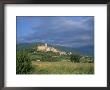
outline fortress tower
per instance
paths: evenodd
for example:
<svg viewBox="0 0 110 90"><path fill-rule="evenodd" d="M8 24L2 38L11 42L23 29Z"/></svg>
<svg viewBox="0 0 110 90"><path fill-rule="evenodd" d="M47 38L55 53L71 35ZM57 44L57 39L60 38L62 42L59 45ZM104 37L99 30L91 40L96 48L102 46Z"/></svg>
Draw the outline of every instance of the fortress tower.
<svg viewBox="0 0 110 90"><path fill-rule="evenodd" d="M45 43L45 47L47 47L47 43Z"/></svg>

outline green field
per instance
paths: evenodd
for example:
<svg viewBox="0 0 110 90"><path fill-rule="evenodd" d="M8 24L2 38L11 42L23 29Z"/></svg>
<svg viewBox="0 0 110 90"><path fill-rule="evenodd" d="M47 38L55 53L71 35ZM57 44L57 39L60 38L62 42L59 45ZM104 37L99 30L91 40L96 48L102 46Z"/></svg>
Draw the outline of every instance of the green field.
<svg viewBox="0 0 110 90"><path fill-rule="evenodd" d="M94 74L94 64L92 63L79 63L65 62L67 61L63 62L64 61L56 62L42 62L32 61L32 64L35 68L33 74Z"/></svg>

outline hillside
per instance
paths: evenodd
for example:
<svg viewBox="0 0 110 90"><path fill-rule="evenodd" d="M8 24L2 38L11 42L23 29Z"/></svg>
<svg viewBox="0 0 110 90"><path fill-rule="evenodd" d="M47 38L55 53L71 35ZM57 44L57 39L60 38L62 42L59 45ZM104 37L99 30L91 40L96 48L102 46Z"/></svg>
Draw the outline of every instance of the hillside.
<svg viewBox="0 0 110 90"><path fill-rule="evenodd" d="M16 66L17 66L16 73L19 74L25 74L23 73L28 74L93 74L94 72L94 58L92 57L81 55L81 52L80 55L75 54L73 53L77 53L79 52L72 49L74 48L69 48L56 45L48 45L48 47L51 47L57 49L62 52L63 51L68 52L72 51L73 54L61 54L57 52L58 53L51 51L38 51L38 49L36 47L40 45L42 46L44 45L41 45L45 43L24 43L20 44L17 44L17 52L16 57L17 61ZM24 49L26 50L21 50ZM24 68L21 68L22 67Z"/></svg>
<svg viewBox="0 0 110 90"><path fill-rule="evenodd" d="M57 45L54 45L52 46L62 51L70 52L74 53L78 53L84 55L86 55L94 57L94 47L92 46L86 46L78 48L74 48L61 46Z"/></svg>
<svg viewBox="0 0 110 90"><path fill-rule="evenodd" d="M52 45L48 44L48 46L53 47L61 51L69 52L83 54L81 55L86 55L94 57L94 47L92 46L86 46L78 48L74 48L68 47L57 45ZM34 48L38 45L41 45L45 43L36 42L38 43L22 43L15 45L17 46L17 50L24 49L30 49Z"/></svg>

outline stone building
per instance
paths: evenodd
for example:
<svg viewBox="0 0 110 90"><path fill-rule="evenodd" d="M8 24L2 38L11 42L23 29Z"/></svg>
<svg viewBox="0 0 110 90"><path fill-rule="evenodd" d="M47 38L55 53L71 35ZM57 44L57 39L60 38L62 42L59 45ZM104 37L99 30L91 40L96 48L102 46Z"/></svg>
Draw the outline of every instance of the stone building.
<svg viewBox="0 0 110 90"><path fill-rule="evenodd" d="M51 51L55 53L59 53L61 55L66 55L66 52L62 52L57 49L56 49L53 47L49 47L46 42L44 45L41 45L37 46L37 51L41 51L46 52Z"/></svg>
<svg viewBox="0 0 110 90"><path fill-rule="evenodd" d="M45 51L43 52L47 51L47 44L43 45L41 45L37 46L37 51Z"/></svg>
<svg viewBox="0 0 110 90"><path fill-rule="evenodd" d="M46 51L58 52L58 50L52 47L48 47L46 42L44 45L40 45L37 47L37 51L41 51L48 52Z"/></svg>

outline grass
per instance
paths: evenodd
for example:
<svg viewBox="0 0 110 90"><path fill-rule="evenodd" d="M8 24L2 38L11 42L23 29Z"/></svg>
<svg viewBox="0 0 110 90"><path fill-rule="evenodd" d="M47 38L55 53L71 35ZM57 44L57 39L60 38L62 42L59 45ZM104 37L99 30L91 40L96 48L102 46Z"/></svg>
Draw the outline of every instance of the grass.
<svg viewBox="0 0 110 90"><path fill-rule="evenodd" d="M33 73L34 74L94 74L94 64L92 63L79 63L65 62L67 61L63 62L65 61L55 62L42 62L32 61L32 65L36 68L35 69Z"/></svg>

